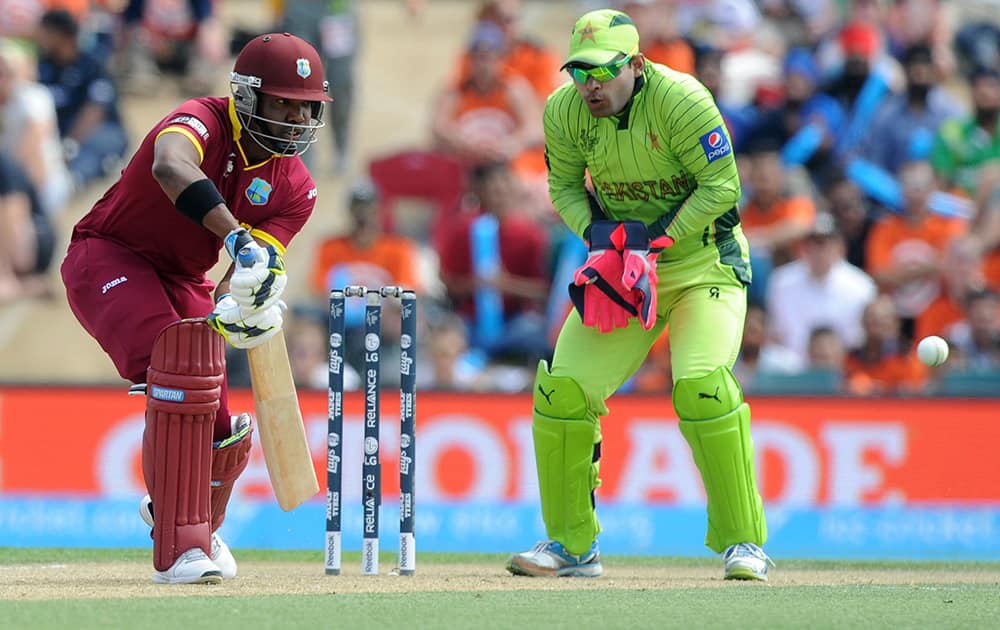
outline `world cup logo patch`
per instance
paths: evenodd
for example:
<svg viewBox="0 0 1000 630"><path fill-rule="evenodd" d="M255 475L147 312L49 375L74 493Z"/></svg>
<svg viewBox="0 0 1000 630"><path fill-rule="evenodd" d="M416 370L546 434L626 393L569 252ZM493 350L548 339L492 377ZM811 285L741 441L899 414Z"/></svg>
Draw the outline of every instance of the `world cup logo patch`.
<svg viewBox="0 0 1000 630"><path fill-rule="evenodd" d="M296 71L299 76L303 78L308 78L311 74L311 68L309 60L305 58L299 58L296 62Z"/></svg>

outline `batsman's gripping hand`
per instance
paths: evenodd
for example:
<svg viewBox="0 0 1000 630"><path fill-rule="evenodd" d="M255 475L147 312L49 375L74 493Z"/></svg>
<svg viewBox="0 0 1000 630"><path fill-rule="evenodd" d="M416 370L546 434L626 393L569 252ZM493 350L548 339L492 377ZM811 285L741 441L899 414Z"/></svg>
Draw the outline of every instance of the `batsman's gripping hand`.
<svg viewBox="0 0 1000 630"><path fill-rule="evenodd" d="M590 252L587 261L575 271L573 282L569 286L570 297L585 326L595 326L603 333L627 326L631 317L637 316L638 312L630 300L631 292L624 285L622 279L625 272L622 252L625 245L625 231L621 222L611 221L595 221L588 229L587 239Z"/></svg>
<svg viewBox="0 0 1000 630"><path fill-rule="evenodd" d="M655 325L657 314L657 284L656 261L662 251L673 244L673 240L665 234L651 240L646 224L636 221L627 221L622 223L625 234L625 241L622 254L623 258L623 268L622 282L625 288L631 292L631 301L635 306L644 329L649 330Z"/></svg>
<svg viewBox="0 0 1000 630"><path fill-rule="evenodd" d="M215 308L206 318L206 323L224 337L231 346L240 349L249 349L262 344L281 331L285 306L281 300L267 308L249 311L240 306L230 294L223 294L216 303Z"/></svg>
<svg viewBox="0 0 1000 630"><path fill-rule="evenodd" d="M246 311L266 310L278 302L285 288L287 281L282 257L274 246L261 247L244 228L231 231L225 240L225 248L235 262L236 268L230 279L230 293L235 302Z"/></svg>

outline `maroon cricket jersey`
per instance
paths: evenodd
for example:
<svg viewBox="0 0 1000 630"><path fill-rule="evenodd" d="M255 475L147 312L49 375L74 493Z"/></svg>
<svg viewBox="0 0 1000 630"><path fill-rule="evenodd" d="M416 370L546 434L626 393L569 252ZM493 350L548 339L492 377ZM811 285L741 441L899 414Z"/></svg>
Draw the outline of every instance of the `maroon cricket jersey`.
<svg viewBox="0 0 1000 630"><path fill-rule="evenodd" d="M231 213L257 237L284 249L309 218L316 201L317 189L307 169L298 157L272 157L259 164L248 164L240 143L242 129L230 98L210 97L188 100L157 123L146 136L120 178L75 226L71 240L98 237L120 243L147 260L161 273L200 278L218 262L222 240L178 211L152 175L155 141L161 133L181 133L190 139L202 155L201 168L222 194Z"/></svg>

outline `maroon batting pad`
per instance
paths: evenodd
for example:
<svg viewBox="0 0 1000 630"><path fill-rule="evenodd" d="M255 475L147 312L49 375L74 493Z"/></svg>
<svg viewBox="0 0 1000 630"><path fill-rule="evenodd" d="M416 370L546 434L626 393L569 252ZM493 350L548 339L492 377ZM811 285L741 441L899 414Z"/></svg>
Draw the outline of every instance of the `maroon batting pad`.
<svg viewBox="0 0 1000 630"><path fill-rule="evenodd" d="M245 469L248 464L252 441L252 428L249 433L237 442L233 443L222 448L212 448L212 459L210 508L211 514L211 531L216 531L221 525L224 519L227 505L235 482Z"/></svg>
<svg viewBox="0 0 1000 630"><path fill-rule="evenodd" d="M147 376L147 404L142 456L144 478L156 512L153 534L155 568L160 571L168 570L180 554L197 546L210 556L210 490L213 426L219 405L220 392L225 370L224 339L199 319L174 322L161 331L154 344Z"/></svg>

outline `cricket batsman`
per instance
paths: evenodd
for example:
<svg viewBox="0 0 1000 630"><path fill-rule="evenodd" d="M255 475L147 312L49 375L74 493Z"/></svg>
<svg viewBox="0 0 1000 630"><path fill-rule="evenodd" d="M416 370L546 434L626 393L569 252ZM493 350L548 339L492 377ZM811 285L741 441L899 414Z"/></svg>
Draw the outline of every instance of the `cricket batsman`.
<svg viewBox="0 0 1000 630"><path fill-rule="evenodd" d="M763 507L755 479L749 408L731 368L740 349L751 273L748 250L737 209L741 188L729 136L710 92L692 77L646 60L639 51L639 36L631 17L621 12L604 8L581 16L573 28L565 69L573 80L552 92L543 111L550 198L566 224L587 242L590 254L569 288L574 306L558 337L551 366L540 362L534 386L533 436L543 518L549 540L511 557L506 568L515 575L593 577L602 575L594 491L599 485L601 418L609 413L605 401L639 368L657 338L669 323L674 409L701 476L707 497L707 546L724 557L726 579L767 580L769 559L761 548L767 537ZM594 194L585 186L589 172Z"/></svg>
<svg viewBox="0 0 1000 630"><path fill-rule="evenodd" d="M311 146L322 123L323 105L330 100L319 55L307 42L286 32L255 37L238 55L230 79L232 96L188 99L152 127L117 181L75 226L61 271L71 309L85 330L102 346L123 378L146 386L146 410L142 449L143 476L149 495L140 502L139 515L152 527L154 582L164 584L219 583L238 574L232 552L218 534L235 481L246 468L251 450L251 422L248 414L229 414L225 373L225 342L241 350L258 346L281 331L283 320L280 298L287 281L283 258L286 246L303 227L316 205L317 189L299 155ZM221 251L231 264L217 287L205 274L217 264Z"/></svg>

